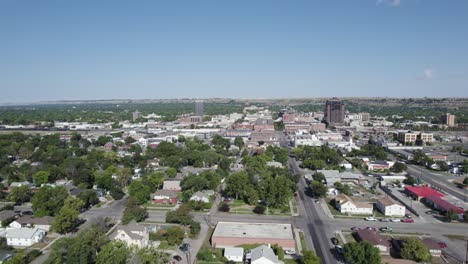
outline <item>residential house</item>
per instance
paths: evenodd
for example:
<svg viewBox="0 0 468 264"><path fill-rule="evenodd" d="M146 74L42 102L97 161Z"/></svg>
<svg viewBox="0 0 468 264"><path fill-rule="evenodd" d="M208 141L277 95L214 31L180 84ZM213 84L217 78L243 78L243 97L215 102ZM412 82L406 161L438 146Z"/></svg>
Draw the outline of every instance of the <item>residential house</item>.
<svg viewBox="0 0 468 264"><path fill-rule="evenodd" d="M163 189L165 190L180 191L182 190L180 185L180 181L178 180L165 180L163 183Z"/></svg>
<svg viewBox="0 0 468 264"><path fill-rule="evenodd" d="M244 254L243 253L243 248L239 247L226 247L224 250L224 257L229 261L238 262L242 262Z"/></svg>
<svg viewBox="0 0 468 264"><path fill-rule="evenodd" d="M406 212L406 208L402 205L394 201L387 197L383 197L383 198L378 199L375 204L377 209L382 212L386 216L395 216L399 217L404 216Z"/></svg>
<svg viewBox="0 0 468 264"><path fill-rule="evenodd" d="M207 203L211 202L210 201L210 195L209 195L205 192L198 191L191 196L190 201L197 201Z"/></svg>
<svg viewBox="0 0 468 264"><path fill-rule="evenodd" d="M110 237L111 240L120 240L124 242L129 246L135 246L139 248L145 247L149 245L149 233L147 229L142 225L140 225L133 221L127 225L119 225Z"/></svg>
<svg viewBox="0 0 468 264"><path fill-rule="evenodd" d="M394 163L393 161L374 161L367 163L368 170L371 171L381 171L391 169L389 168L393 167Z"/></svg>
<svg viewBox="0 0 468 264"><path fill-rule="evenodd" d="M54 218L50 216L38 217L36 217L28 215L24 215L16 219L12 222L9 225L9 227L17 229L25 227L34 227L39 228L48 232L54 220Z"/></svg>
<svg viewBox="0 0 468 264"><path fill-rule="evenodd" d="M33 228L22 227L20 228L13 228L6 231L7 245L15 247L28 247L33 245L33 244L41 242L46 235L46 231L37 227Z"/></svg>
<svg viewBox="0 0 468 264"><path fill-rule="evenodd" d="M177 204L178 200L178 195L176 191L162 189L157 191L152 195L153 199L153 203L158 204Z"/></svg>
<svg viewBox="0 0 468 264"><path fill-rule="evenodd" d="M283 262L278 259L278 256L276 256L273 250L273 249L266 245L262 245L260 246L255 248L251 250L251 252L249 255L251 264L283 264Z"/></svg>
<svg viewBox="0 0 468 264"><path fill-rule="evenodd" d="M335 206L341 213L346 214L357 214L364 215L369 214L369 215L373 214L373 205L369 203L356 202L352 200L349 196L342 194L340 194L334 198L334 202Z"/></svg>
<svg viewBox="0 0 468 264"><path fill-rule="evenodd" d="M14 211L10 210L6 210L4 211L0 211L0 222L4 222L3 221L17 216L17 215Z"/></svg>
<svg viewBox="0 0 468 264"><path fill-rule="evenodd" d="M389 255L390 253L390 241L384 237L380 235L377 231L366 229L356 230L356 236L359 241L366 241L370 243L380 250L378 251L383 255Z"/></svg>
<svg viewBox="0 0 468 264"><path fill-rule="evenodd" d="M22 182L12 182L9 187L10 187L10 189L12 188L26 186L31 187L34 185L28 181L24 181Z"/></svg>

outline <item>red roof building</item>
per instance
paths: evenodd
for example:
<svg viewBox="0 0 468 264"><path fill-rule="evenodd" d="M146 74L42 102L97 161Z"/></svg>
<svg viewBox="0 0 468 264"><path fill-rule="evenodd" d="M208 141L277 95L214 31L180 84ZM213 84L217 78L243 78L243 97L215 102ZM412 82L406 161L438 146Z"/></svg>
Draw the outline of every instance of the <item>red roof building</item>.
<svg viewBox="0 0 468 264"><path fill-rule="evenodd" d="M439 197L443 197L444 195L437 191L429 187L420 187L406 186L404 187L406 192L407 193L414 198L419 201L422 198L432 196Z"/></svg>
<svg viewBox="0 0 468 264"><path fill-rule="evenodd" d="M440 211L444 213L451 210L455 211L457 214L462 215L465 211L461 208L439 197L435 196L427 196L429 197L425 197L425 202L432 206L435 209Z"/></svg>

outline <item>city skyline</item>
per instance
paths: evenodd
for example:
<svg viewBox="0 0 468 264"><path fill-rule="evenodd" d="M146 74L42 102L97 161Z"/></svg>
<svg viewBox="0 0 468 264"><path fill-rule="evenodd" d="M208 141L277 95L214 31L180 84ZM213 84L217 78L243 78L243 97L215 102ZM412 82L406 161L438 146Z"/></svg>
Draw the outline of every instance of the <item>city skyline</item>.
<svg viewBox="0 0 468 264"><path fill-rule="evenodd" d="M0 33L5 40L0 43L0 89L3 93L0 103L11 103L65 100L199 98L295 98L335 97L468 97L468 61L461 59L468 57L468 35L466 31L468 3L464 1L441 2L420 0L339 2L335 1L285 3L280 1L267 1L224 3L213 1L176 3L144 1L138 3L81 1L77 3L51 1L23 2L5 0L0 2Z"/></svg>

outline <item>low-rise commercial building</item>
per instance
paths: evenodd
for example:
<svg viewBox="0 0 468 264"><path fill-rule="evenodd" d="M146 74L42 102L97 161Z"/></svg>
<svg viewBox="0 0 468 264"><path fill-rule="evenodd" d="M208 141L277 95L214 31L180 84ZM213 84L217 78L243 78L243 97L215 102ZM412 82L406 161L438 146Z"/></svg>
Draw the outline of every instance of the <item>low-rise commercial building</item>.
<svg viewBox="0 0 468 264"><path fill-rule="evenodd" d="M211 241L213 247L218 248L234 247L245 244L277 244L286 250L294 250L296 245L292 225L290 224L260 223L223 222L218 222L218 223L212 236Z"/></svg>
<svg viewBox="0 0 468 264"><path fill-rule="evenodd" d="M394 201L387 197L383 197L383 198L378 199L375 204L376 204L376 208L380 211L386 216L394 216L401 217L405 215L406 213L406 208L402 205Z"/></svg>

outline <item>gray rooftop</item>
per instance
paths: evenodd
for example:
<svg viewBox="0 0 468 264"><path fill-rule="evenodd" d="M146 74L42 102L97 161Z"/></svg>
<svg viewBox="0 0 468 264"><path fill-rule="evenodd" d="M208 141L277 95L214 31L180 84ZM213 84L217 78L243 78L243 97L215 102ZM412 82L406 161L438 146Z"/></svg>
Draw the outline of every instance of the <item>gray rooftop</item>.
<svg viewBox="0 0 468 264"><path fill-rule="evenodd" d="M224 256L239 256L243 257L243 248L239 247L226 247L224 250Z"/></svg>
<svg viewBox="0 0 468 264"><path fill-rule="evenodd" d="M279 261L278 257L275 255L273 249L265 245L262 245L251 250L251 261L253 261L259 259L263 257L269 260L274 263L284 263L280 261Z"/></svg>
<svg viewBox="0 0 468 264"><path fill-rule="evenodd" d="M294 239L293 232L291 224L260 223L252 223L230 222L219 222L213 234L214 237L230 237L253 238L264 238L287 239Z"/></svg>
<svg viewBox="0 0 468 264"><path fill-rule="evenodd" d="M13 228L6 231L6 237L9 238L29 239L33 238L36 234L43 233L47 232L46 231L42 229L36 228Z"/></svg>

